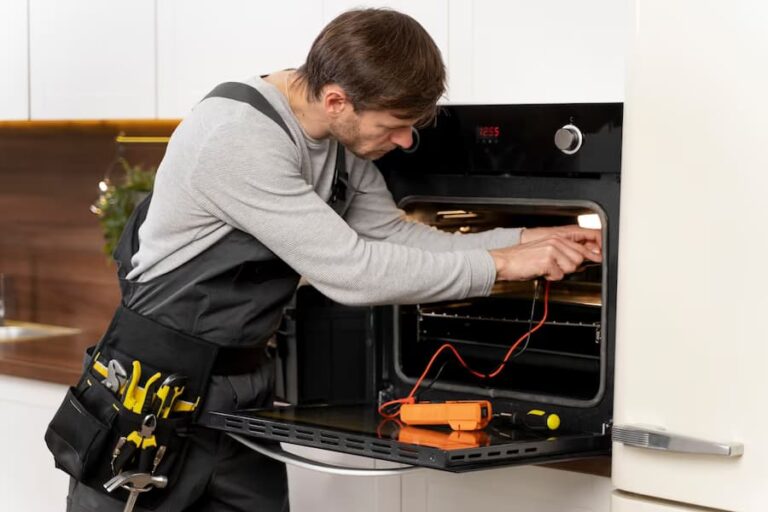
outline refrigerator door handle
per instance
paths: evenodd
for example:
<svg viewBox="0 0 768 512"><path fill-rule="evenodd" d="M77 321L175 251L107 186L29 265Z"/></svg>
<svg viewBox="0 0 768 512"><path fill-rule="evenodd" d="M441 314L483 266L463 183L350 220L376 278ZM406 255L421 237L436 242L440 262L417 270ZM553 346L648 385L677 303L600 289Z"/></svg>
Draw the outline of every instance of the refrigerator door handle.
<svg viewBox="0 0 768 512"><path fill-rule="evenodd" d="M612 440L629 446L665 451L735 457L743 455L744 448L742 443L724 443L709 441L668 432L661 428L653 427L626 425L617 425L612 428Z"/></svg>
<svg viewBox="0 0 768 512"><path fill-rule="evenodd" d="M230 437L249 448L265 456L284 463L325 473L347 476L394 476L424 469L422 467L408 466L398 468L382 469L376 469L358 468L338 466L308 459L285 451L280 448L276 448L253 442L238 434L228 433Z"/></svg>

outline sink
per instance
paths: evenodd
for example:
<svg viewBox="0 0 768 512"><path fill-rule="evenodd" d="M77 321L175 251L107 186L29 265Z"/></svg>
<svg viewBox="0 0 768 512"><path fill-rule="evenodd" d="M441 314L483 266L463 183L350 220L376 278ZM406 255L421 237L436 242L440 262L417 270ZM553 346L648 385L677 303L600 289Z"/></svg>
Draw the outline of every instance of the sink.
<svg viewBox="0 0 768 512"><path fill-rule="evenodd" d="M76 334L81 331L78 329L49 325L7 320L3 326L0 326L0 342L27 340L57 336Z"/></svg>

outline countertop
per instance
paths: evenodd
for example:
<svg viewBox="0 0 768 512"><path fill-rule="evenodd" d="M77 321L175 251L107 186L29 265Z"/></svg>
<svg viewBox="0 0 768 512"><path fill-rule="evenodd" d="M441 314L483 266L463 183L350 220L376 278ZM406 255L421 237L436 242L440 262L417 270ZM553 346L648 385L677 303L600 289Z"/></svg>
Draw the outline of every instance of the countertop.
<svg viewBox="0 0 768 512"><path fill-rule="evenodd" d="M84 349L97 341L90 334L78 333L37 339L0 342L0 374L4 374L60 384L71 385L76 383L81 373ZM611 476L611 456L604 456L554 463L542 464L541 467L571 471L607 477Z"/></svg>
<svg viewBox="0 0 768 512"><path fill-rule="evenodd" d="M4 374L14 376L67 385L75 385L82 371L83 356L85 348L96 342L91 335L83 333L65 334L41 338L13 341L0 341L0 374Z"/></svg>

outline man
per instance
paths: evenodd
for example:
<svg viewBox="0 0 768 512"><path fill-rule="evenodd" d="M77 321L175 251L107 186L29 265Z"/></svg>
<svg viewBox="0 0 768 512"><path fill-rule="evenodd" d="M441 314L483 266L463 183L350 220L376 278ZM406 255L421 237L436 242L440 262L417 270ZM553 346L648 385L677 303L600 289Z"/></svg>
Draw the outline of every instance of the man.
<svg viewBox="0 0 768 512"><path fill-rule="evenodd" d="M301 276L331 299L348 304L417 303L487 295L496 280L560 279L587 261L600 262L600 232L573 227L497 230L471 235L451 235L405 219L394 203L382 177L371 161L394 149L412 146L412 127L432 120L444 90L445 70L437 47L421 26L410 17L391 10L360 10L342 14L325 27L314 43L303 66L219 89L199 104L174 132L159 170L150 204L127 229L116 255L123 279L124 307L163 326L221 346L262 347L273 334ZM202 430L193 434L184 466L159 510L242 511L288 510L285 467L244 448L217 432ZM204 411L268 405L271 400L274 365L263 358L244 371L212 375L204 403ZM120 510L118 501L74 482L70 494L71 510Z"/></svg>

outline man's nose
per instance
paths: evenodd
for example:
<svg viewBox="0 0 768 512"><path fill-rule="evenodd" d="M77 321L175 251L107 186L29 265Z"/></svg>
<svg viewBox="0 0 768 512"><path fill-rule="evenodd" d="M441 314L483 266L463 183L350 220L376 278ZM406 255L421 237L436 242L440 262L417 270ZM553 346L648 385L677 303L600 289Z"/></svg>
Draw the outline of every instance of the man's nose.
<svg viewBox="0 0 768 512"><path fill-rule="evenodd" d="M396 130L393 134L390 139L393 143L401 148L406 149L410 148L413 143L413 136L411 127L404 127Z"/></svg>

